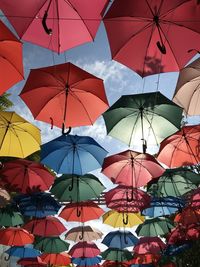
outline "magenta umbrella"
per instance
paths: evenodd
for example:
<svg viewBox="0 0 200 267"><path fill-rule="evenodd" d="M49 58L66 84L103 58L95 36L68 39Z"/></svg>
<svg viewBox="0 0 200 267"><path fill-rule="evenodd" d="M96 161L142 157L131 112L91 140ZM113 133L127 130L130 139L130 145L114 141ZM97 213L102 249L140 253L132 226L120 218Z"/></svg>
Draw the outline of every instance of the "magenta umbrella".
<svg viewBox="0 0 200 267"><path fill-rule="evenodd" d="M105 158L102 168L102 172L108 177L115 183L121 184L134 187L140 187L146 185L151 179L159 176L163 174L164 168L158 163L154 157L149 154L145 153L145 154L137 152L131 150L127 150L122 152Z"/></svg>
<svg viewBox="0 0 200 267"><path fill-rule="evenodd" d="M79 242L76 244L70 249L69 254L74 258L90 258L95 257L101 253L100 249L97 247L95 243L89 242L83 241L85 242Z"/></svg>
<svg viewBox="0 0 200 267"><path fill-rule="evenodd" d="M165 249L166 245L159 237L141 237L136 245L133 250L134 253L139 254L160 254Z"/></svg>
<svg viewBox="0 0 200 267"><path fill-rule="evenodd" d="M13 0L8 2L7 0L0 0L0 8L7 17L19 36L22 39L44 47L59 53L76 46L88 42L93 41L101 21L103 13L109 2L108 0L40 0Z"/></svg>

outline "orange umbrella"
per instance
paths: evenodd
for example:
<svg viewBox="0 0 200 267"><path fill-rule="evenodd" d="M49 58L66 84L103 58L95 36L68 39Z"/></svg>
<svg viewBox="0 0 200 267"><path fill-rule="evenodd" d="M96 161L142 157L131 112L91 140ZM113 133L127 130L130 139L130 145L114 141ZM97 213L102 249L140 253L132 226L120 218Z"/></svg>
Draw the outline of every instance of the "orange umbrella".
<svg viewBox="0 0 200 267"><path fill-rule="evenodd" d="M42 260L46 263L50 265L67 265L71 263L71 259L69 255L65 252L64 252L57 254L53 254L53 253L51 254L45 253L40 256Z"/></svg>
<svg viewBox="0 0 200 267"><path fill-rule="evenodd" d="M0 244L10 246L23 246L27 244L32 244L34 241L34 236L24 229L15 227L11 227L4 229L0 229Z"/></svg>
<svg viewBox="0 0 200 267"><path fill-rule="evenodd" d="M186 207L186 208L182 210L182 212L176 215L174 221L183 225L184 226L188 226L192 224L199 224L200 222L200 209L195 209L191 207Z"/></svg>

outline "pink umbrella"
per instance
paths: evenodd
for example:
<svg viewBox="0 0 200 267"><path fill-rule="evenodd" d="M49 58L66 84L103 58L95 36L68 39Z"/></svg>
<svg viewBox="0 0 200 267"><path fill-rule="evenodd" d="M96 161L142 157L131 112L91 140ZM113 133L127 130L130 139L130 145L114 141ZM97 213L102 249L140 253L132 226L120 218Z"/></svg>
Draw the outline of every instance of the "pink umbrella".
<svg viewBox="0 0 200 267"><path fill-rule="evenodd" d="M193 190L186 195L186 199L188 204L189 204L189 206L193 208L200 209L200 188L196 188L198 189Z"/></svg>
<svg viewBox="0 0 200 267"><path fill-rule="evenodd" d="M165 249L166 245L159 237L141 237L139 240L139 241L135 247L134 246L133 252L139 254L159 254Z"/></svg>
<svg viewBox="0 0 200 267"><path fill-rule="evenodd" d="M79 242L72 247L69 252L69 256L70 255L75 258L84 258L82 257L90 258L95 257L101 253L100 249L97 247L95 243L89 242L83 241L85 242Z"/></svg>
<svg viewBox="0 0 200 267"><path fill-rule="evenodd" d="M105 158L102 168L102 172L108 177L115 183L119 183L125 185L135 187L140 187L146 185L151 179L159 176L163 174L164 168L158 163L154 157L149 154L145 153L145 154L137 152L130 150L128 150Z"/></svg>

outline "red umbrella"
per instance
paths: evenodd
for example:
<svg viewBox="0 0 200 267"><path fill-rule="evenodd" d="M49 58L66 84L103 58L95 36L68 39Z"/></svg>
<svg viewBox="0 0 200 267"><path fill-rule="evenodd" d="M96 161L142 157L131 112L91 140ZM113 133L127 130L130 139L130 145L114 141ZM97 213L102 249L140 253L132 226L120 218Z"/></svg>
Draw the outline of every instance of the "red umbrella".
<svg viewBox="0 0 200 267"><path fill-rule="evenodd" d="M189 206L190 207L198 209L200 209L200 188L197 188L197 189L190 191L186 196L186 200Z"/></svg>
<svg viewBox="0 0 200 267"><path fill-rule="evenodd" d="M65 252L64 252L57 254L53 254L53 253L51 254L45 253L40 256L42 260L46 263L50 265L67 265L71 263L71 259L69 255Z"/></svg>
<svg viewBox="0 0 200 267"><path fill-rule="evenodd" d="M71 221L84 222L91 220L97 219L102 215L104 214L104 210L99 207L98 205L91 201L83 201L79 203L70 203L66 205L59 215L61 217L67 221Z"/></svg>
<svg viewBox="0 0 200 267"><path fill-rule="evenodd" d="M44 191L49 189L52 184L54 180L54 176L41 164L36 162L31 161L22 159L18 159L16 160L15 160L4 163L3 167L0 171L0 174L2 177L1 183L3 183L5 187L12 189L16 189L13 191L20 191L20 192L25 194L30 192L31 191Z"/></svg>
<svg viewBox="0 0 200 267"><path fill-rule="evenodd" d="M135 247L133 248L133 252L137 254L150 254L154 255L157 254L161 254L164 249L165 249L166 245L159 237L141 237Z"/></svg>
<svg viewBox="0 0 200 267"><path fill-rule="evenodd" d="M100 266L107 267L128 267L131 266L126 263L124 262L119 262L107 260L105 260L103 264Z"/></svg>
<svg viewBox="0 0 200 267"><path fill-rule="evenodd" d="M8 227L10 228L0 229L0 244L10 246L23 246L27 244L32 244L34 241L34 236L24 229L15 227Z"/></svg>
<svg viewBox="0 0 200 267"><path fill-rule="evenodd" d="M30 221L23 226L26 230L36 235L44 237L57 236L61 235L63 232L67 230L65 226L61 223L59 219L55 217L47 216L49 217L38 219L34 219Z"/></svg>
<svg viewBox="0 0 200 267"><path fill-rule="evenodd" d="M200 38L200 32L199 9L195 2L196 1L179 0L167 2L159 0L155 1L139 0L141 1L126 0L126 4L121 0L115 0L104 18L104 22L106 29L111 49L112 58L134 70L143 77L152 74L173 71L177 71L185 65L193 56L199 48Z"/></svg>
<svg viewBox="0 0 200 267"><path fill-rule="evenodd" d="M40 257L35 257L37 258L27 258L19 259L17 262L17 264L24 266L29 266L40 267L47 266L47 264L43 261L42 260Z"/></svg>
<svg viewBox="0 0 200 267"><path fill-rule="evenodd" d="M162 162L166 165L171 168L183 166L188 165L194 165L199 163L200 161L200 152L199 148L200 132L200 125L193 125L191 126L185 126L179 131L178 131L165 139L161 142L160 148L157 159L161 162Z"/></svg>
<svg viewBox="0 0 200 267"><path fill-rule="evenodd" d="M97 247L95 243L83 241L84 242L79 242L72 247L69 252L70 255L74 258L92 258L98 256L101 252L99 248Z"/></svg>
<svg viewBox="0 0 200 267"><path fill-rule="evenodd" d="M39 45L60 53L75 46L88 42L93 41L101 21L103 13L109 2L108 0L72 0L68 1L64 0L41 0L37 1L33 0L25 1L27 0L13 0L8 4L7 0L2 0L0 3L0 8L8 18L10 22L18 34L22 39Z"/></svg>
<svg viewBox="0 0 200 267"><path fill-rule="evenodd" d="M139 189L126 186L122 185L120 185L112 189L107 192L105 192L105 197L106 205L111 209L117 210L119 212L123 211L132 212L139 212L144 209L148 207L149 207L151 198L147 193ZM133 197L132 199L132 195L133 193Z"/></svg>
<svg viewBox="0 0 200 267"><path fill-rule="evenodd" d="M8 28L0 21L0 73L1 71L0 80L0 95L3 93L15 84L23 79L24 79L23 74L23 70L22 49L22 44Z"/></svg>
<svg viewBox="0 0 200 267"><path fill-rule="evenodd" d="M187 207L183 209L181 213L177 214L174 219L174 221L183 225L184 226L188 226L194 224L199 224L200 222L200 209L194 209L191 207Z"/></svg>
<svg viewBox="0 0 200 267"><path fill-rule="evenodd" d="M59 127L72 127L91 124L108 108L108 104L104 89L103 80L70 63L57 65L38 69L31 70L29 77L20 95L20 96L30 109L35 119L50 123ZM32 99L37 99L37 101L32 101Z"/></svg>
<svg viewBox="0 0 200 267"><path fill-rule="evenodd" d="M154 263L154 264L158 262L161 256L160 255L148 254L141 255L135 254L133 259L127 262L127 263L131 265L136 264L149 264Z"/></svg>
<svg viewBox="0 0 200 267"><path fill-rule="evenodd" d="M140 187L146 185L151 179L159 176L163 174L164 170L160 164L156 161L154 157L149 154L145 153L145 154L137 152L130 150L128 150L105 158L102 168L102 172L108 177L115 183L119 183L125 185L135 187Z"/></svg>

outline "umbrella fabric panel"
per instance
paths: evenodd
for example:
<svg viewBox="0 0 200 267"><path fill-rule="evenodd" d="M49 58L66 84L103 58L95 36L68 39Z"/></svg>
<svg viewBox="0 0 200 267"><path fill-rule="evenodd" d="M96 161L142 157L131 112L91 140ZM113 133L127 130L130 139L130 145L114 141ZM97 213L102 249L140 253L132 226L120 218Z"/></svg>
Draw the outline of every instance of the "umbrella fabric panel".
<svg viewBox="0 0 200 267"><path fill-rule="evenodd" d="M14 246L5 251L5 253L6 253L10 256L12 256L22 258L34 258L41 255L41 254L39 250L36 250L32 248L20 246L16 247Z"/></svg>

